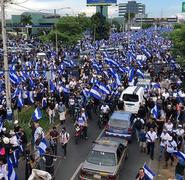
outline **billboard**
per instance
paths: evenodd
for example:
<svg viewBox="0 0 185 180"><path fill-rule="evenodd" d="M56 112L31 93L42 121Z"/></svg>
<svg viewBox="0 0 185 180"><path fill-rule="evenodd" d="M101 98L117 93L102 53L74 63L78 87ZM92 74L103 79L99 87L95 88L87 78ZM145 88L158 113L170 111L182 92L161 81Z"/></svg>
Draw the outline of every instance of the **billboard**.
<svg viewBox="0 0 185 180"><path fill-rule="evenodd" d="M182 13L185 13L185 2L182 2Z"/></svg>
<svg viewBox="0 0 185 180"><path fill-rule="evenodd" d="M116 4L117 2L117 0L87 0L87 5L90 6L94 6L103 5L107 5Z"/></svg>

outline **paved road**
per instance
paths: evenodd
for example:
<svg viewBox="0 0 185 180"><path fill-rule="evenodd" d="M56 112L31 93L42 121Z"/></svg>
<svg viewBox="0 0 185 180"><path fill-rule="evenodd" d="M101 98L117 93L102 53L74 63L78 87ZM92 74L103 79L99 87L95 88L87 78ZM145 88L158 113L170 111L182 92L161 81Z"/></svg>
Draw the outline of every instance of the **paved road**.
<svg viewBox="0 0 185 180"><path fill-rule="evenodd" d="M58 167L55 178L57 180L70 180L70 179L75 172L76 170L79 166L85 159L86 158L88 153L92 146L92 142L98 137L101 131L98 127L97 124L97 118L95 115L92 121L91 119L89 122L88 134L89 138L88 140L82 140L76 145L73 138L74 134L74 127L72 122L70 121L66 122L65 126L67 127L67 130L70 134L71 138L67 148L68 152L67 153L67 158L61 160L60 165L58 159L55 165L56 169L58 165ZM123 165L121 173L121 180L130 180L134 179L138 169L143 165L145 161L148 162L149 157L145 154L140 153L138 149L138 145L136 141L133 141L129 146L129 151L128 158L124 164ZM25 165L21 162L18 170L18 174L19 180L24 180L24 169ZM60 146L59 148L58 146L58 155L63 155L63 153Z"/></svg>

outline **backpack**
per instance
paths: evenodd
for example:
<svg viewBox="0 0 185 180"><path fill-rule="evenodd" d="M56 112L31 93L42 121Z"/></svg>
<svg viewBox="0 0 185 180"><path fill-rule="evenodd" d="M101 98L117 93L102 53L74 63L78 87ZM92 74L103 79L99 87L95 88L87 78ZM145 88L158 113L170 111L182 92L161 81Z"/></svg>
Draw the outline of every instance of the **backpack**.
<svg viewBox="0 0 185 180"><path fill-rule="evenodd" d="M134 124L135 128L140 130L141 128L142 130L142 123L140 119L141 118L137 118L136 122Z"/></svg>

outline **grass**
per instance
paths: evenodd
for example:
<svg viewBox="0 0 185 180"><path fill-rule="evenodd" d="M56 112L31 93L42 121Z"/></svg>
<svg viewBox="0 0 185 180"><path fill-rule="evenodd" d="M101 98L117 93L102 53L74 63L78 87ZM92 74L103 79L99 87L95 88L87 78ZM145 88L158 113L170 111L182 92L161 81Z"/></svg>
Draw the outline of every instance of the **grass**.
<svg viewBox="0 0 185 180"><path fill-rule="evenodd" d="M30 141L31 141L32 134L30 126L30 122L33 121L32 118L33 112L34 114L35 106L28 106L30 107L25 107L20 111L22 112L18 112L15 117L17 117L14 119L18 119L20 127L24 129L25 132L29 142ZM49 119L48 115L45 110L42 110L42 117L39 121L40 125L43 129L45 133L54 125L52 124L51 126L49 123ZM13 129L13 125L12 121L6 121L5 126L8 130ZM59 123L59 118L56 117L55 120L55 124Z"/></svg>

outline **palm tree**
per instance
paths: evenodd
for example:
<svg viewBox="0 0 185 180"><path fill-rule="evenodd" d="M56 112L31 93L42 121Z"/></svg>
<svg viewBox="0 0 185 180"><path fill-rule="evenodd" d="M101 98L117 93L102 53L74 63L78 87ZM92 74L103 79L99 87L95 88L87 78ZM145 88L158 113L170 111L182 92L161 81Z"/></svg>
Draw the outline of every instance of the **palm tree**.
<svg viewBox="0 0 185 180"><path fill-rule="evenodd" d="M32 24L32 19L31 15L27 15L23 14L21 16L20 24L24 26L28 25L32 25L33 23ZM32 29L30 27L29 29L28 27L27 32L28 37L30 37Z"/></svg>
<svg viewBox="0 0 185 180"><path fill-rule="evenodd" d="M32 23L32 19L31 15L26 15L22 14L21 17L20 24L25 26L26 25L30 25L34 23Z"/></svg>

